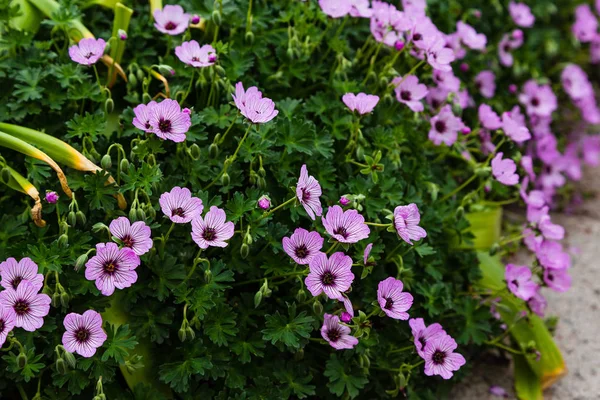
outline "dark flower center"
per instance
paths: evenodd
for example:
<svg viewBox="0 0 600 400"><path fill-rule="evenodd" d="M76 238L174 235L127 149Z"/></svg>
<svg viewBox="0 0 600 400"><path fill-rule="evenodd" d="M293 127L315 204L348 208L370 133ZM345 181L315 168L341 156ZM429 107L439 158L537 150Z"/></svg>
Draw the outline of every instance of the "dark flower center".
<svg viewBox="0 0 600 400"><path fill-rule="evenodd" d="M86 59L90 59L91 57L95 55L93 52L90 52L84 56Z"/></svg>
<svg viewBox="0 0 600 400"><path fill-rule="evenodd" d="M387 298L384 307L385 309L390 310L392 309L394 302L392 299L393 298Z"/></svg>
<svg viewBox="0 0 600 400"><path fill-rule="evenodd" d="M23 300L19 300L14 304L13 308L16 314L19 315L23 315L25 314L30 310L29 303Z"/></svg>
<svg viewBox="0 0 600 400"><path fill-rule="evenodd" d="M509 52L510 50L510 46L509 44L505 44L503 47L503 49L505 52Z"/></svg>
<svg viewBox="0 0 600 400"><path fill-rule="evenodd" d="M439 107L440 103L439 101L434 99L434 100L431 101L431 104L434 109L437 109Z"/></svg>
<svg viewBox="0 0 600 400"><path fill-rule="evenodd" d="M539 106L540 102L540 101L537 97L533 97L531 101L531 104L534 106Z"/></svg>
<svg viewBox="0 0 600 400"><path fill-rule="evenodd" d="M412 38L413 38L413 41L418 41L422 39L422 35L419 33L415 33Z"/></svg>
<svg viewBox="0 0 600 400"><path fill-rule="evenodd" d="M172 22L168 22L165 26L165 29L168 30L174 30L177 26L178 25Z"/></svg>
<svg viewBox="0 0 600 400"><path fill-rule="evenodd" d="M329 285L333 285L335 281L335 276L330 272L328 271L323 274L321 279L323 284L329 286Z"/></svg>
<svg viewBox="0 0 600 400"><path fill-rule="evenodd" d="M511 282L511 283L517 287L519 287L519 283L516 279Z"/></svg>
<svg viewBox="0 0 600 400"><path fill-rule="evenodd" d="M331 342L337 342L341 337L342 336L340 330L338 329L332 329L327 332L327 336Z"/></svg>
<svg viewBox="0 0 600 400"><path fill-rule="evenodd" d="M171 121L169 120L165 120L161 118L159 122L158 127L161 132L168 133L171 131Z"/></svg>
<svg viewBox="0 0 600 400"><path fill-rule="evenodd" d="M421 337L418 338L418 340L422 347L420 348L424 349L426 344L426 342L425 338L421 336Z"/></svg>
<svg viewBox="0 0 600 400"><path fill-rule="evenodd" d="M333 233L341 236L345 239L347 239L349 235L345 227L339 227L333 231Z"/></svg>
<svg viewBox="0 0 600 400"><path fill-rule="evenodd" d="M151 128L151 125L148 120L145 124L145 128L148 130L152 129Z"/></svg>
<svg viewBox="0 0 600 400"><path fill-rule="evenodd" d="M77 341L81 343L85 342L89 338L90 334L89 330L85 328L81 327L83 328L78 328L76 332L75 330L75 337Z"/></svg>
<svg viewBox="0 0 600 400"><path fill-rule="evenodd" d="M311 196L310 192L305 189L307 188L303 188L301 189L302 193L302 201L308 201L311 197Z"/></svg>
<svg viewBox="0 0 600 400"><path fill-rule="evenodd" d="M433 360L434 364L440 365L443 364L446 357L446 353L438 350L436 351L435 351L432 357L432 362Z"/></svg>
<svg viewBox="0 0 600 400"><path fill-rule="evenodd" d="M18 276L11 282L11 285L15 291L23 279L22 277Z"/></svg>
<svg viewBox="0 0 600 400"><path fill-rule="evenodd" d="M4 332L5 326L5 324L4 320L0 320L0 334Z"/></svg>
<svg viewBox="0 0 600 400"><path fill-rule="evenodd" d="M402 100L409 101L411 100L411 92L406 90L404 90L400 92L400 96Z"/></svg>
<svg viewBox="0 0 600 400"><path fill-rule="evenodd" d="M295 248L295 252L294 250L296 256L301 259L305 258L308 256L309 252L306 245L303 244Z"/></svg>
<svg viewBox="0 0 600 400"><path fill-rule="evenodd" d="M547 275L547 278L551 281L555 280L554 279L553 273L552 275L551 273Z"/></svg>
<svg viewBox="0 0 600 400"><path fill-rule="evenodd" d="M191 58L191 61L198 62L201 60L199 58L194 56L194 57Z"/></svg>
<svg viewBox="0 0 600 400"><path fill-rule="evenodd" d="M177 208L173 210L172 211L172 216L176 216L183 217L185 216L185 214L184 210L180 207Z"/></svg>
<svg viewBox="0 0 600 400"><path fill-rule="evenodd" d="M129 235L127 235L121 239L124 245L125 246L130 248L133 247L134 243L133 237L132 239Z"/></svg>
<svg viewBox="0 0 600 400"><path fill-rule="evenodd" d="M103 268L104 272L108 274L113 274L117 268L117 264L113 261L109 261L104 263Z"/></svg>
<svg viewBox="0 0 600 400"><path fill-rule="evenodd" d="M212 241L216 239L216 231L214 228L206 227L204 231L202 237L207 241Z"/></svg>
<svg viewBox="0 0 600 400"><path fill-rule="evenodd" d="M440 120L441 121L436 121L435 126L435 128L438 132L443 133L445 132L446 128L446 124L445 122Z"/></svg>

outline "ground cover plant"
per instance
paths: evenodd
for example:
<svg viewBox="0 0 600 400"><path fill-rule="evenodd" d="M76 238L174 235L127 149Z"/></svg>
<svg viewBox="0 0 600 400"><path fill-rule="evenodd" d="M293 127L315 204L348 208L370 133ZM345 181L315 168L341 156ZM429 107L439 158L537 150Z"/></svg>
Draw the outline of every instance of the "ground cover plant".
<svg viewBox="0 0 600 400"><path fill-rule="evenodd" d="M577 207L585 195L570 182L580 180L583 166L600 163L600 137L595 134L600 115L595 96L593 65L600 62L599 5L560 0L523 3L511 1L405 1L331 0L310 1L192 0L168 4L159 2L0 0L0 210L0 341L1 347L0 391L5 398L183 399L388 398L435 399L447 397L454 382L469 378L475 360L484 356L513 359L518 397L534 400L566 370L551 333L557 319L547 317L544 292L569 290L571 257L561 243L566 231L549 216L552 209ZM531 254L527 266L510 263L508 257L523 247ZM491 387L492 394L503 396L503 388Z"/></svg>

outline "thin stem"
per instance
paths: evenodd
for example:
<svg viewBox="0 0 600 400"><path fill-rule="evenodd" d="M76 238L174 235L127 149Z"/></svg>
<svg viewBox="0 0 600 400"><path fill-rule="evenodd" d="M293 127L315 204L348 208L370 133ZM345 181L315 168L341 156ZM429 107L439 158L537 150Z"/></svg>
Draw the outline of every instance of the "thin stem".
<svg viewBox="0 0 600 400"><path fill-rule="evenodd" d="M222 135L217 144L219 145L223 143L223 142L234 125L237 120L237 114L236 116L233 120L228 128L223 135Z"/></svg>
<svg viewBox="0 0 600 400"><path fill-rule="evenodd" d="M408 346L398 349L393 350L388 352L387 354L400 353L405 351L410 350L415 348L414 344L409 346Z"/></svg>
<svg viewBox="0 0 600 400"><path fill-rule="evenodd" d="M286 201L278 206L266 212L262 215L261 219L263 219L267 217L279 209L287 205L296 200L296 198L295 196L290 199Z"/></svg>
<svg viewBox="0 0 600 400"><path fill-rule="evenodd" d="M101 92L103 92L104 91L103 86L100 81L99 75L95 64L92 64L93 68L97 82L100 88Z"/></svg>
<svg viewBox="0 0 600 400"><path fill-rule="evenodd" d="M28 400L28 397L21 384L17 384L17 388L19 393L20 393L22 399L24 400Z"/></svg>
<svg viewBox="0 0 600 400"><path fill-rule="evenodd" d="M477 174L473 174L472 176L461 185L451 192L445 196L440 199L440 201L444 201L453 196L459 192L467 186L474 180L477 178Z"/></svg>
<svg viewBox="0 0 600 400"><path fill-rule="evenodd" d="M371 313L367 315L366 319L368 319L374 315L379 312L379 309L375 308Z"/></svg>
<svg viewBox="0 0 600 400"><path fill-rule="evenodd" d="M209 185L204 188L204 191L214 185L221 176L226 173L229 166L233 165L237 157L237 155L240 150L242 145L246 139L253 125L251 123L240 141L233 155L224 162L224 165L222 170Z"/></svg>
<svg viewBox="0 0 600 400"><path fill-rule="evenodd" d="M378 227L388 227L392 225L391 223L385 224L369 222L365 222L366 226L367 225Z"/></svg>
<svg viewBox="0 0 600 400"><path fill-rule="evenodd" d="M334 249L336 249L339 245L341 243L336 241L326 252L326 254L330 254Z"/></svg>
<svg viewBox="0 0 600 400"><path fill-rule="evenodd" d="M196 70L195 67L192 71L192 74L188 88L185 93L180 103L183 104L189 95L191 91L194 80Z"/></svg>
<svg viewBox="0 0 600 400"><path fill-rule="evenodd" d="M266 277L256 279L239 282L232 285L233 286L240 286L253 283L264 282L265 279L272 279L285 277L301 275L305 274L308 271L304 270L302 271L297 271L279 275L269 277L265 278Z"/></svg>
<svg viewBox="0 0 600 400"><path fill-rule="evenodd" d="M347 160L348 163L354 164L363 168L368 168L369 166L365 164L360 163L353 160Z"/></svg>
<svg viewBox="0 0 600 400"><path fill-rule="evenodd" d="M369 76L372 71L376 60L382 46L382 42L379 42L376 48L375 54L372 56L368 71L364 79L361 83L361 87L365 85L369 78Z"/></svg>
<svg viewBox="0 0 600 400"><path fill-rule="evenodd" d="M231 159L231 163L230 166L236 160L238 152L240 151L242 145L246 139L253 125L251 124L246 131L244 135L240 141Z"/></svg>
<svg viewBox="0 0 600 400"><path fill-rule="evenodd" d="M251 31L251 26L252 12L252 8L253 0L249 0L249 5L247 14L246 31L247 32Z"/></svg>
<svg viewBox="0 0 600 400"><path fill-rule="evenodd" d="M490 341L486 341L485 344L492 345L507 351L513 354L523 354L523 352L521 351L516 350L510 347L503 345L503 344Z"/></svg>

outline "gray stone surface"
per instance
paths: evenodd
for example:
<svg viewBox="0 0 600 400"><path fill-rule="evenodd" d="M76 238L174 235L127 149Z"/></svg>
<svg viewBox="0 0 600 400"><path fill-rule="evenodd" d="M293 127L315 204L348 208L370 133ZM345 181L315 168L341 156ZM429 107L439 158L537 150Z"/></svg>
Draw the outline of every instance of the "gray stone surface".
<svg viewBox="0 0 600 400"><path fill-rule="evenodd" d="M548 314L560 316L560 320L555 337L565 359L569 373L544 393L544 398L551 400L591 400L600 399L600 177L597 171L588 171L580 186L592 195L575 213L568 215L555 215L552 220L563 225L568 233L564 243L573 253L573 265L571 271L573 282L571 290L565 293L557 293L547 289L544 293L549 301ZM500 385L509 391L511 398L516 398L512 389L512 372L510 366L502 365L496 361L486 361L474 367L474 377L468 382L462 383L453 392L451 398L463 400L478 400L495 399L488 392L490 385Z"/></svg>

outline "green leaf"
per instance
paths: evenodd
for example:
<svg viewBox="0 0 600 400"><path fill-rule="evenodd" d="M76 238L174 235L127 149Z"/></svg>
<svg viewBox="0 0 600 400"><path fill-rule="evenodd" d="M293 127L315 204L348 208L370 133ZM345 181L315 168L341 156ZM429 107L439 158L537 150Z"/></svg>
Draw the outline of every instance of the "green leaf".
<svg viewBox="0 0 600 400"><path fill-rule="evenodd" d="M117 326L110 324L107 330L107 339L103 346L103 347L107 348L101 358L103 362L107 361L111 358L115 360L117 363L122 364L125 362L125 358L129 355L129 350L133 349L138 343L135 336L132 335L128 324Z"/></svg>
<svg viewBox="0 0 600 400"><path fill-rule="evenodd" d="M351 399L358 396L359 392L368 382L368 380L365 376L352 373L349 366L351 364L342 364L335 354L332 354L326 364L326 368L324 373L329 379L328 387L331 393L341 396L346 392L347 392Z"/></svg>
<svg viewBox="0 0 600 400"><path fill-rule="evenodd" d="M39 362L43 356L43 354L36 355L34 348L30 347L25 349L25 353L27 357L27 362L23 368L19 368L17 361L17 354L12 352L9 354L2 357L7 363L6 370L15 373L19 373L25 382L29 382L32 378L36 377L39 373L46 365L40 362Z"/></svg>
<svg viewBox="0 0 600 400"><path fill-rule="evenodd" d="M427 244L420 244L422 245L415 246L414 250L418 253L421 258L430 255L436 254L436 250L434 248Z"/></svg>
<svg viewBox="0 0 600 400"><path fill-rule="evenodd" d="M288 347L299 348L301 338L309 338L313 329L312 325L316 320L312 317L307 315L306 311L302 311L300 314L296 315L296 303L288 304L288 317L281 315L277 310L275 314L270 315L266 315L266 329L262 330L264 340L269 340L273 344L281 343Z"/></svg>
<svg viewBox="0 0 600 400"><path fill-rule="evenodd" d="M253 356L262 358L264 356L264 352L261 350L265 348L265 342L257 337L253 339L249 339L245 341L238 341L234 342L231 348L234 353L239 356L239 361L243 364L250 362Z"/></svg>
<svg viewBox="0 0 600 400"><path fill-rule="evenodd" d="M56 386L61 388L68 383L67 390L73 395L78 395L90 384L90 380L86 374L79 370L75 369L70 369L64 374L62 374L57 372L53 372L52 377L52 383Z"/></svg>
<svg viewBox="0 0 600 400"><path fill-rule="evenodd" d="M256 208L256 201L252 199L245 199L244 195L240 192L236 192L232 200L231 199L227 204L226 208L232 212L227 214L228 220L235 222L239 220L244 214Z"/></svg>
<svg viewBox="0 0 600 400"><path fill-rule="evenodd" d="M168 384L177 392L186 392L189 388L190 378L195 375L204 376L206 370L212 368L212 364L208 358L193 358L180 362L168 363L160 366L159 375L160 380Z"/></svg>
<svg viewBox="0 0 600 400"><path fill-rule="evenodd" d="M208 318L206 318L203 326L205 334L209 336L210 340L219 346L227 345L229 340L237 334L238 330L236 327L236 322L237 314L233 312L231 308L225 304L220 304L214 311L209 314Z"/></svg>
<svg viewBox="0 0 600 400"><path fill-rule="evenodd" d="M67 138L82 138L88 136L92 138L92 140L96 141L97 135L103 132L106 127L106 116L103 114L91 114L86 112L84 116L77 114L76 113L72 120L65 122L68 129Z"/></svg>

